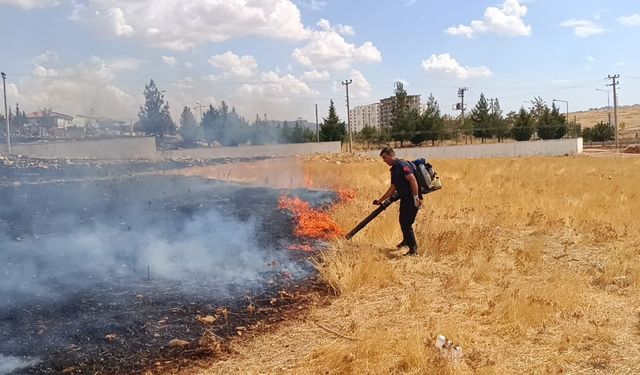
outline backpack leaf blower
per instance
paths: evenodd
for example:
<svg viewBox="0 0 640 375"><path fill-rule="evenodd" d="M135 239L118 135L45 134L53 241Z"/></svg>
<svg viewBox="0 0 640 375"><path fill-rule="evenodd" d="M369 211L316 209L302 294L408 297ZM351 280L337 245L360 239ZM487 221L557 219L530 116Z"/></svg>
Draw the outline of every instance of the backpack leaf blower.
<svg viewBox="0 0 640 375"><path fill-rule="evenodd" d="M421 158L409 163L412 168L418 184L421 194L425 195L432 192L439 190L442 186L439 176L435 173L431 164L427 162L424 158ZM392 196L383 201L376 209L354 227L345 237L348 241L380 214L384 211L393 203L400 199L399 193L395 192Z"/></svg>

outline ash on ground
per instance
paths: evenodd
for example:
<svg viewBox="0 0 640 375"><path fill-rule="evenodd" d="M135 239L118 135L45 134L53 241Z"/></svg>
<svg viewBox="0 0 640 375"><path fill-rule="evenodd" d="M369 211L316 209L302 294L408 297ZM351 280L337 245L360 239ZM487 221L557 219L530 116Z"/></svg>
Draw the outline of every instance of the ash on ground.
<svg viewBox="0 0 640 375"><path fill-rule="evenodd" d="M168 344L175 338L195 343L206 333L222 336L236 334L238 326L269 315L269 309L259 309L261 304L273 306L275 297L281 298L286 289L304 284L314 275L304 253L287 250L293 242L291 217L276 208L283 190L243 187L195 178L148 176L75 181L58 180L26 184L6 184L0 187L0 272L4 281L0 284L0 373L87 373L134 373L142 371L161 359L175 354L199 356L205 349L191 344L178 348ZM297 190L295 194L317 205L328 204L336 197L331 193ZM216 323L209 328L197 320L199 316L215 317ZM259 313L246 314L247 307L258 307Z"/></svg>

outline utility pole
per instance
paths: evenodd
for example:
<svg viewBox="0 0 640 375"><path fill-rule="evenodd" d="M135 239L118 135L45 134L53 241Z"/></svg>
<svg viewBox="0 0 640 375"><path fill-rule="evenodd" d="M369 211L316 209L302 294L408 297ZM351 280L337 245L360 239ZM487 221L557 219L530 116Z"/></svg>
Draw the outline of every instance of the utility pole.
<svg viewBox="0 0 640 375"><path fill-rule="evenodd" d="M465 110L465 106L464 101L465 91L469 91L467 87L462 87L458 89L458 96L461 100L460 104L458 102L459 108L456 108L461 111L461 128L464 129L465 115L464 117ZM466 134L465 137L465 143L467 143L466 140Z"/></svg>
<svg viewBox="0 0 640 375"><path fill-rule="evenodd" d="M346 88L346 97L347 115L347 119L349 138L349 152L351 153L353 152L352 139L352 131L350 121L350 111L349 100L349 96L348 85L352 83L352 79L349 79L347 80L342 81L342 86L343 84Z"/></svg>
<svg viewBox="0 0 640 375"><path fill-rule="evenodd" d="M11 154L10 127L10 122L8 110L7 106L6 89L6 75L4 72L0 72L3 82L4 101L5 117L6 125L7 147L7 151L9 155Z"/></svg>
<svg viewBox="0 0 640 375"><path fill-rule="evenodd" d="M616 152L619 152L618 128L617 113L617 98L618 100L616 88L619 83L617 80L620 76L617 74L615 75L608 75L608 77L607 78L612 80L612 83L607 85L608 86L612 86L613 88L614 113L615 140Z"/></svg>
<svg viewBox="0 0 640 375"><path fill-rule="evenodd" d="M320 142L319 131L318 112L318 104L315 104L315 113L316 127L316 131L317 143L319 143Z"/></svg>

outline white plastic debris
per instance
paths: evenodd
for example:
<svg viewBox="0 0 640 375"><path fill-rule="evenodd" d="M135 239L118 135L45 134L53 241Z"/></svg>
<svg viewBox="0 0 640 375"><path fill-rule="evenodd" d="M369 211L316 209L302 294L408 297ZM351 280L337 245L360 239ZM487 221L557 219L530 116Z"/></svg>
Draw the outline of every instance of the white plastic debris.
<svg viewBox="0 0 640 375"><path fill-rule="evenodd" d="M463 354L462 347L453 343L452 341L447 339L444 335L438 335L435 342L435 346L439 349L442 355L455 366L459 365L462 359Z"/></svg>

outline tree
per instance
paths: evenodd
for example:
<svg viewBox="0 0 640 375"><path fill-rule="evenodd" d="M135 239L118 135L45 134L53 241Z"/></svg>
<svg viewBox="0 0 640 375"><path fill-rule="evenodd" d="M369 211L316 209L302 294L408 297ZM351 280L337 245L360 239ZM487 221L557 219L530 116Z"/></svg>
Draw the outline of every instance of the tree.
<svg viewBox="0 0 640 375"><path fill-rule="evenodd" d="M487 100L482 92L480 98L476 105L471 112L470 116L471 122L473 125L473 135L478 138L482 138L483 144L486 138L491 138L492 134L491 123L491 118L489 110L489 106Z"/></svg>
<svg viewBox="0 0 640 375"><path fill-rule="evenodd" d="M363 141L364 144L366 149L368 149L370 143L375 141L377 137L377 131L375 127L368 125L370 124L365 124L365 125L360 132L360 136Z"/></svg>
<svg viewBox="0 0 640 375"><path fill-rule="evenodd" d="M145 84L145 88L143 93L145 98L145 105L140 107L139 118L139 124L142 130L146 133L162 137L166 134L172 134L176 130L175 125L170 115L168 102L165 103L164 96L157 88L153 79L151 79L149 84Z"/></svg>
<svg viewBox="0 0 640 375"><path fill-rule="evenodd" d="M517 114L513 112L513 115L509 116L510 121L512 122L511 133L513 137L516 141L528 141L531 137L535 131L535 122L532 113L528 112L523 106Z"/></svg>
<svg viewBox="0 0 640 375"><path fill-rule="evenodd" d="M591 130L590 135L590 140L597 142L604 142L609 140L613 140L615 137L615 130L614 126L601 121L594 126Z"/></svg>
<svg viewBox="0 0 640 375"><path fill-rule="evenodd" d="M417 122L415 128L415 132L411 138L412 143L418 145L425 141L431 141L433 146L436 140L441 140L445 138L446 132L445 123L441 115L439 105L431 93L426 103L426 107Z"/></svg>
<svg viewBox="0 0 640 375"><path fill-rule="evenodd" d="M400 141L402 147L404 141L410 140L411 133L415 128L416 123L418 119L418 113L410 109L407 96L407 93L403 86L403 82L395 82L395 96L392 105L390 125L392 134L392 139L396 141Z"/></svg>
<svg viewBox="0 0 640 375"><path fill-rule="evenodd" d="M540 138L545 140L552 139L561 139L566 133L567 129L565 116L560 113L554 102L551 109L545 105L538 117L537 122L537 131Z"/></svg>
<svg viewBox="0 0 640 375"><path fill-rule="evenodd" d="M327 118L323 118L323 122L320 127L320 137L321 141L343 141L345 137L346 133L346 124L343 122L341 122L336 112L333 100L330 101L329 113Z"/></svg>
<svg viewBox="0 0 640 375"><path fill-rule="evenodd" d="M220 114L216 108L213 105L209 104L209 107L206 112L202 114L202 131L205 139L210 148L216 138L216 131L219 127L218 124L220 120Z"/></svg>
<svg viewBox="0 0 640 375"><path fill-rule="evenodd" d="M582 136L584 141L586 141L590 143L593 141L593 135L592 128L584 128L586 129L582 129L581 136Z"/></svg>
<svg viewBox="0 0 640 375"><path fill-rule="evenodd" d="M502 139L506 138L511 134L510 123L503 118L502 111L499 102L497 98L494 98L490 116L490 129L494 136L498 138L498 142L502 142Z"/></svg>
<svg viewBox="0 0 640 375"><path fill-rule="evenodd" d="M191 111L190 107L184 106L180 119L180 124L179 133L183 140L183 144L186 146L194 146L196 142L202 138L202 129L197 123L195 117Z"/></svg>
<svg viewBox="0 0 640 375"><path fill-rule="evenodd" d="M455 118L452 116L446 114L442 116L443 124L445 131L446 136L450 139L452 139L457 143L459 137L462 133L462 124L460 118Z"/></svg>
<svg viewBox="0 0 640 375"><path fill-rule="evenodd" d="M226 118L224 115L224 108L221 108L223 116L223 126L220 138L220 143L226 146L235 146L249 142L250 138L249 132L250 131L248 122L236 112L235 107L232 107L231 111L227 113Z"/></svg>

